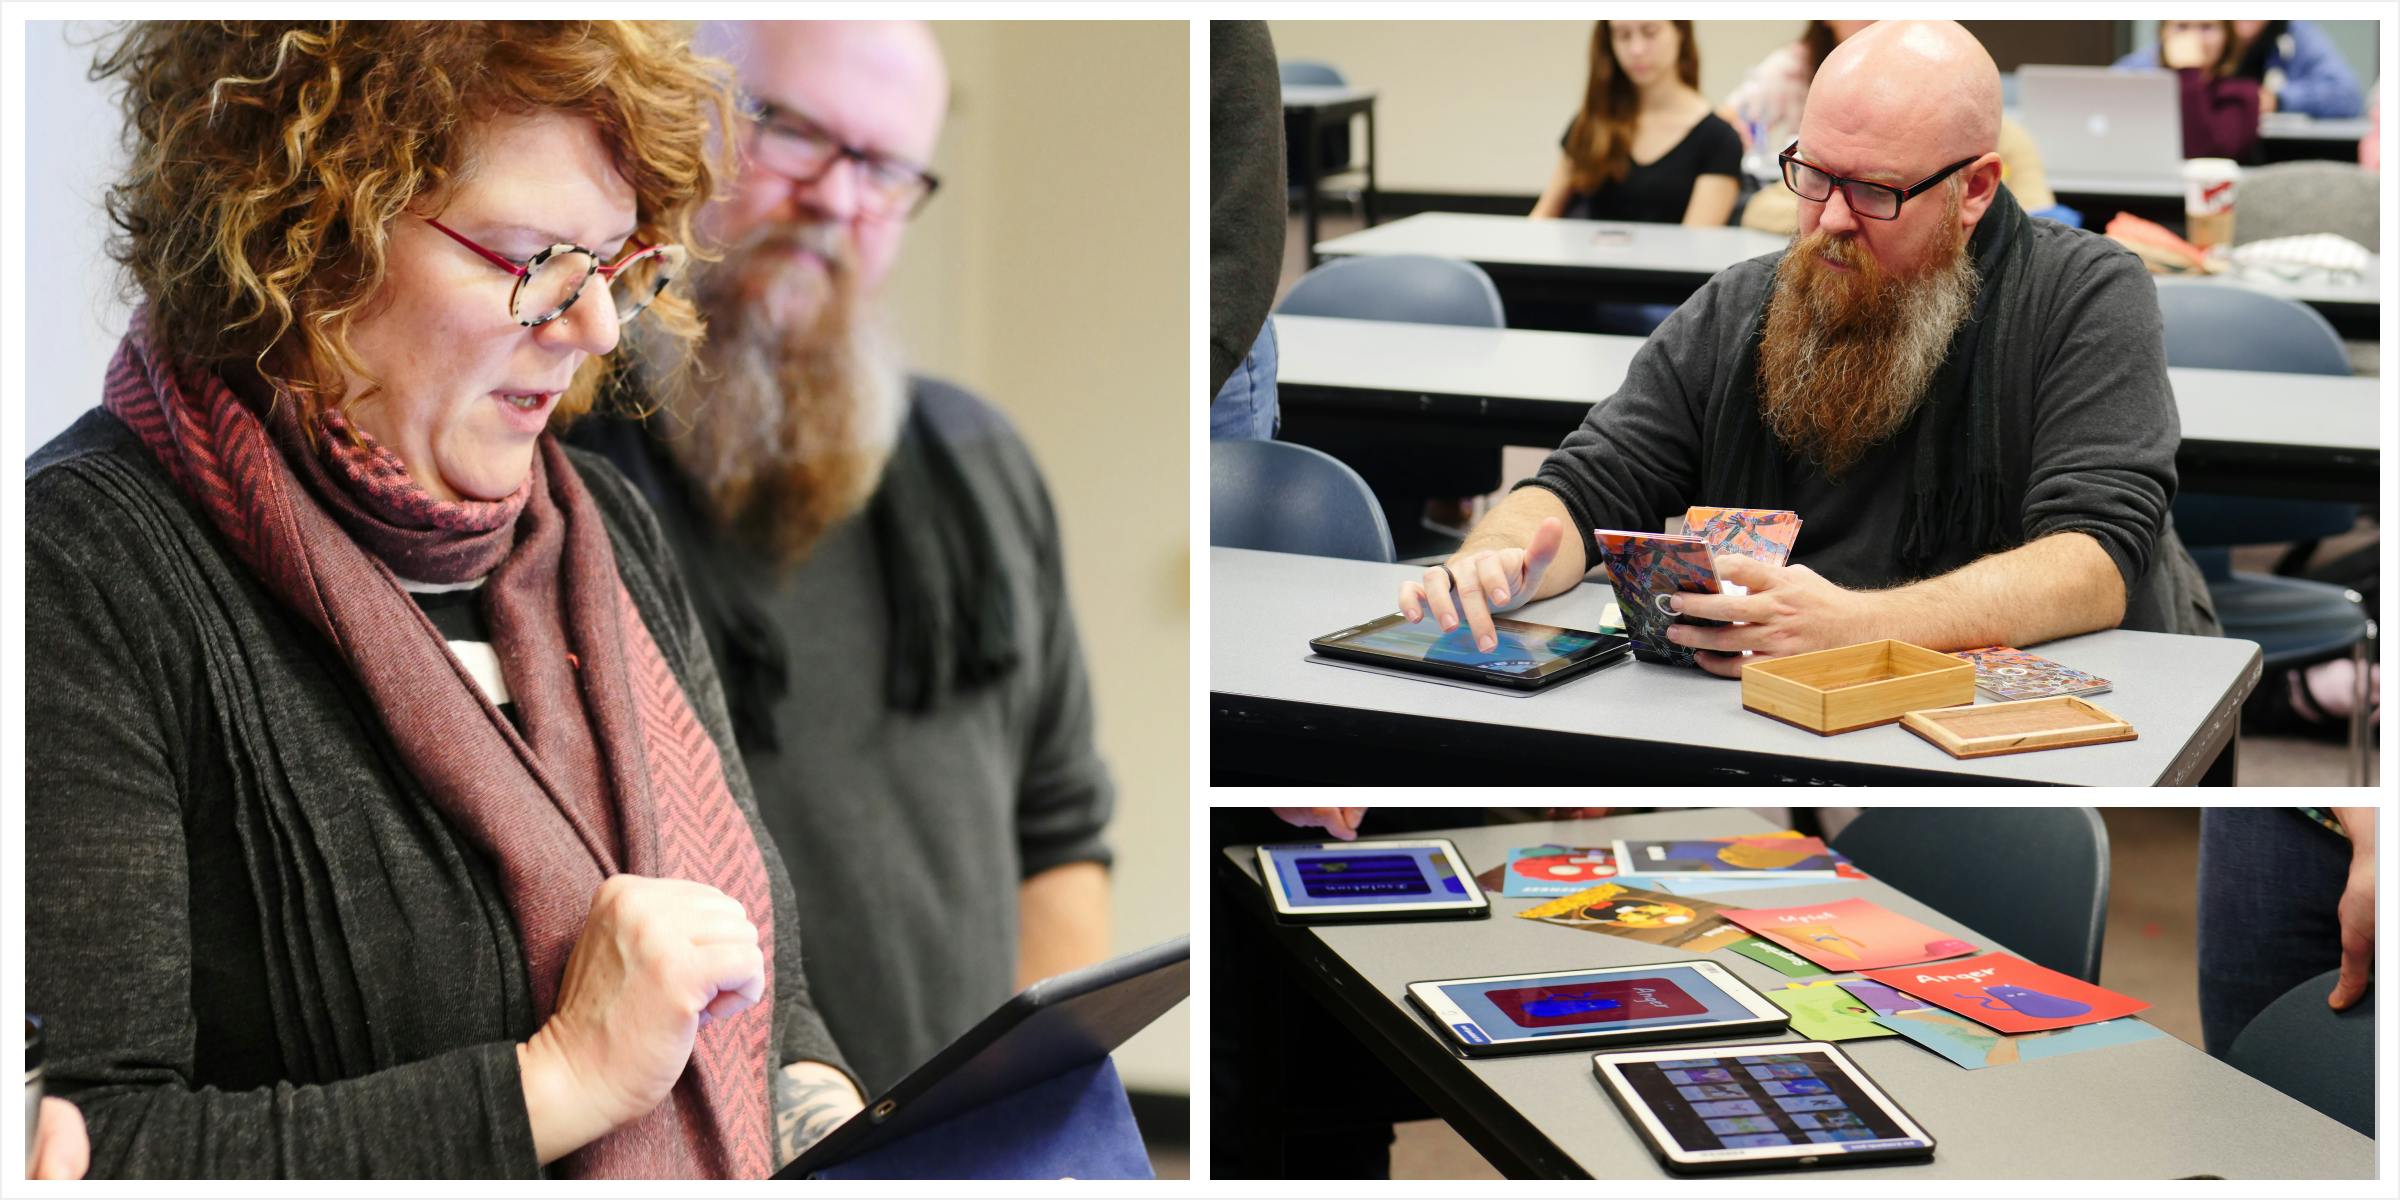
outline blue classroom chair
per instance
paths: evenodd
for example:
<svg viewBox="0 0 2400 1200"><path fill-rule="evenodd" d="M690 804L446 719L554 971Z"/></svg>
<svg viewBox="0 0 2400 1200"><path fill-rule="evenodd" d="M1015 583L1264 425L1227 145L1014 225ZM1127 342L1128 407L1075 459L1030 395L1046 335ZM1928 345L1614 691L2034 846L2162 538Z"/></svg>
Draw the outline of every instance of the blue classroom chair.
<svg viewBox="0 0 2400 1200"><path fill-rule="evenodd" d="M2227 1063L2369 1138L2375 1137L2375 1039L2373 990L2348 1009L2337 1014L2325 1003L2340 972L2332 969L2297 986L2261 1011L2237 1036L2225 1055Z"/></svg>
<svg viewBox="0 0 2400 1200"><path fill-rule="evenodd" d="M1394 559L1393 543L1380 506L1363 480L1345 464L1321 451L1294 443L1256 440L1210 442L1210 545L1391 563Z"/></svg>
<svg viewBox="0 0 2400 1200"><path fill-rule="evenodd" d="M1867 874L1992 938L2029 961L2096 984L2099 978L2110 874L2109 839L2100 815L2092 808L1872 808L1861 813L1830 844Z"/></svg>

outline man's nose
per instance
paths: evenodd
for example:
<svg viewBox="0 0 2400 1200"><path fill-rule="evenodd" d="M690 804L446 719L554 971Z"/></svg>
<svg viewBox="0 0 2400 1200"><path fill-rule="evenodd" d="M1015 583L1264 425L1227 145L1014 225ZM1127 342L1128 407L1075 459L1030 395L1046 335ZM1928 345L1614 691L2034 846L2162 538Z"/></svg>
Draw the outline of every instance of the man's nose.
<svg viewBox="0 0 2400 1200"><path fill-rule="evenodd" d="M857 217L860 202L859 167L847 155L835 157L813 182L797 185L795 199L810 217L846 223Z"/></svg>
<svg viewBox="0 0 2400 1200"><path fill-rule="evenodd" d="M1860 220L1855 212L1850 208L1845 189L1836 185L1823 203L1818 222L1819 229L1835 233L1855 233L1860 227Z"/></svg>

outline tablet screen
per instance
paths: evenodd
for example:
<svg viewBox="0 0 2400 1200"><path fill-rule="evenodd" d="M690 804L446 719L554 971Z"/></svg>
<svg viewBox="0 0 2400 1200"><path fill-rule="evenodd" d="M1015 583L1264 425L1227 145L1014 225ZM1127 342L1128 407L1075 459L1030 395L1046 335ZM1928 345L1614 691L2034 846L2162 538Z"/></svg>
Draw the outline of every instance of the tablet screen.
<svg viewBox="0 0 2400 1200"><path fill-rule="evenodd" d="M1439 845L1387 845L1335 848L1267 847L1268 855L1280 879L1282 895L1290 907L1302 909L1388 904L1396 905L1464 901L1470 896L1464 883L1452 869L1445 848Z"/></svg>
<svg viewBox="0 0 2400 1200"><path fill-rule="evenodd" d="M1624 641L1613 635L1504 619L1495 620L1496 646L1488 652L1477 649L1471 630L1464 624L1445 634L1432 619L1413 623L1394 615L1321 640L1331 644L1405 660L1467 667L1486 672L1534 679L1594 653L1604 653Z"/></svg>
<svg viewBox="0 0 2400 1200"><path fill-rule="evenodd" d="M1643 1061L1615 1060L1614 1066L1671 1137L1686 1151L1695 1152L1809 1145L1865 1149L1866 1143L1924 1145L1825 1053L1815 1051Z"/></svg>
<svg viewBox="0 0 2400 1200"><path fill-rule="evenodd" d="M1579 972L1546 977L1441 984L1434 989L1468 1019L1464 1024L1452 1023L1460 1036L1470 1042L1501 1042L1531 1038L1756 1019L1757 1012L1689 965L1666 965L1637 971Z"/></svg>

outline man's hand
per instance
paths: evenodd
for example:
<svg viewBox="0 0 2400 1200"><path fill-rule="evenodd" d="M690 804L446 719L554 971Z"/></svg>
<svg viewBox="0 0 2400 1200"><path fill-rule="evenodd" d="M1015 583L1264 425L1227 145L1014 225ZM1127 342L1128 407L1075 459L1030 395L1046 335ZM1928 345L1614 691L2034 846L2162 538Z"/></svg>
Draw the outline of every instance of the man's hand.
<svg viewBox="0 0 2400 1200"><path fill-rule="evenodd" d="M2353 846L2353 857L2348 879L2337 908L2341 950L2340 975L2328 999L2331 1008L2342 1011L2355 1003L2369 990L2375 949L2376 846L2376 810L2371 808L2335 809Z"/></svg>
<svg viewBox="0 0 2400 1200"><path fill-rule="evenodd" d="M1340 841L1356 840L1359 826L1367 807L1347 808L1272 808L1272 812L1284 821L1297 827L1321 827Z"/></svg>
<svg viewBox="0 0 2400 1200"><path fill-rule="evenodd" d="M1399 610L1412 622L1421 621L1429 611L1444 632L1454 631L1463 620L1472 633L1478 649L1487 653L1497 647L1497 636L1490 616L1532 600L1564 539L1565 523L1553 517L1542 519L1525 547L1477 548L1473 538L1444 565L1428 568L1421 579L1402 582L1399 595Z"/></svg>
<svg viewBox="0 0 2400 1200"><path fill-rule="evenodd" d="M1670 603L1679 613L1693 617L1745 623L1722 628L1672 624L1666 634L1672 642L1700 650L1698 664L1712 673L1737 679L1747 652L1760 657L1784 656L1853 644L1877 637L1873 594L1840 588L1803 565L1776 567L1738 554L1715 557L1714 566L1720 581L1746 586L1748 595L1677 593Z"/></svg>
<svg viewBox="0 0 2400 1200"><path fill-rule="evenodd" d="M45 1096L42 1100L36 1130L27 1151L27 1179L74 1180L83 1178L89 1167L90 1144L87 1129L78 1108L66 1099Z"/></svg>

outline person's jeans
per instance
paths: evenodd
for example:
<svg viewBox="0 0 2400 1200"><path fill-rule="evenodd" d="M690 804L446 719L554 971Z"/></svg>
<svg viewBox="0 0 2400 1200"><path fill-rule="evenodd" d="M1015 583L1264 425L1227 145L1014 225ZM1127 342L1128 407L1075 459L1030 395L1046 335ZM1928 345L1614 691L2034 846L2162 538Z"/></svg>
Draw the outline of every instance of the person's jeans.
<svg viewBox="0 0 2400 1200"><path fill-rule="evenodd" d="M2347 841L2292 808L2211 808L2202 809L2199 865L2198 944L2199 995L2205 1050L2221 1058L2240 1031L2265 1007L2302 982L2341 965L2337 907L2349 875L2351 848Z"/></svg>
<svg viewBox="0 0 2400 1200"><path fill-rule="evenodd" d="M1276 384L1277 348L1274 321L1270 316L1245 359L1227 379L1213 399L1210 409L1210 440L1268 440L1273 438L1278 422L1278 396Z"/></svg>

